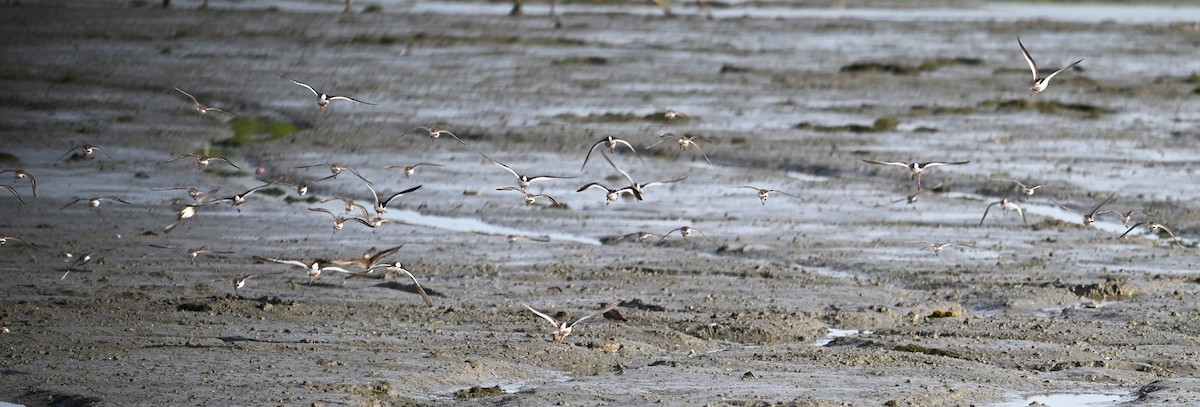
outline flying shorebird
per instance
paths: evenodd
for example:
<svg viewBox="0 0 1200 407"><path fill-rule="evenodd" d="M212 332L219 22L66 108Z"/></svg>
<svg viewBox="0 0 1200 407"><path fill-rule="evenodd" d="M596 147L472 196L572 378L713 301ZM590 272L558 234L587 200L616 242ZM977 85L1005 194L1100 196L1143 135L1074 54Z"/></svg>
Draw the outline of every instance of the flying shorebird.
<svg viewBox="0 0 1200 407"><path fill-rule="evenodd" d="M150 244L149 246L157 248L179 250L184 250L190 260L194 262L197 257L201 254L234 254L234 251L219 251L211 250L209 246L205 245L198 248L187 248L179 246Z"/></svg>
<svg viewBox="0 0 1200 407"><path fill-rule="evenodd" d="M583 321L598 315L601 315L617 307L623 301L618 299L613 302L600 309L569 324L565 321L560 322L548 315L534 309L527 304L521 303L524 307L552 324L556 330L553 334L555 341L561 342L564 338L572 333L572 328Z"/></svg>
<svg viewBox="0 0 1200 407"><path fill-rule="evenodd" d="M277 73L277 76L290 81L298 85L306 88L316 95L318 99L317 104L319 109L323 110L328 106L331 101L338 100L346 100L368 105L376 105L373 103L366 102L345 96L330 96L323 92L318 91L311 86L302 82L291 79Z"/></svg>
<svg viewBox="0 0 1200 407"><path fill-rule="evenodd" d="M1034 80L1030 89L1031 95L1039 93L1046 89L1050 80L1058 74L1078 64L1083 61L1083 58L1065 67L1054 72L1048 76L1043 78L1039 74L1037 65L1033 58L1018 37L1018 43L1031 70Z"/></svg>
<svg viewBox="0 0 1200 407"><path fill-rule="evenodd" d="M630 183L630 187L634 192L634 196L640 201L642 200L645 194L645 189L652 186L676 183L685 180L686 176L667 181L658 181L641 184L635 181L625 172L618 167L606 154L602 154L612 167L626 178Z"/></svg>
<svg viewBox="0 0 1200 407"><path fill-rule="evenodd" d="M662 236L656 234L651 232L643 231L639 231L620 236L613 241L617 242L627 240L633 240L637 242L644 242L651 239L656 238L661 238Z"/></svg>
<svg viewBox="0 0 1200 407"><path fill-rule="evenodd" d="M419 131L427 133L430 138L432 142L444 135L450 136L465 146L465 142L451 132L446 130L433 127L418 127L402 134L397 138Z"/></svg>
<svg viewBox="0 0 1200 407"><path fill-rule="evenodd" d="M918 200L919 195L927 190L922 189L912 194L908 195L904 198L897 199L884 204L879 204L875 205L876 208L891 205L896 203L905 202L910 205L914 205ZM942 182L929 189L932 190L936 190L942 186Z"/></svg>
<svg viewBox="0 0 1200 407"><path fill-rule="evenodd" d="M240 170L241 168L229 160L223 157L192 154L183 154L170 160L165 161L162 163L168 163L185 158L191 157L196 159L198 168L202 169L208 165L211 160L216 160L227 164L235 168Z"/></svg>
<svg viewBox="0 0 1200 407"><path fill-rule="evenodd" d="M947 162L923 162L925 163L915 162L908 163L904 162L889 162L863 159L864 162L874 164L881 165L898 166L906 168L910 171L911 175L910 179L915 179L917 182L918 190L921 190L921 180L924 170L930 167L948 165L961 165L969 163L971 161Z"/></svg>
<svg viewBox="0 0 1200 407"><path fill-rule="evenodd" d="M344 206L345 212L348 213L352 212L357 209L361 210L364 214L367 213L365 206L357 203L351 199L335 196L320 201L320 203L324 203L329 202L335 200L339 200L343 202Z"/></svg>
<svg viewBox="0 0 1200 407"><path fill-rule="evenodd" d="M10 240L16 241L21 243L29 247L34 248L38 247L24 240L14 236L10 236L0 235L0 246L2 246Z"/></svg>
<svg viewBox="0 0 1200 407"><path fill-rule="evenodd" d="M941 252L945 247L954 246L958 246L969 247L973 248L976 246L973 245L957 243L943 243L924 241L906 241L903 243L912 243L928 245L932 248L935 255L940 256Z"/></svg>
<svg viewBox="0 0 1200 407"><path fill-rule="evenodd" d="M26 202L20 194L12 187L8 185L0 185L0 188L4 189L8 191L13 195L20 201L22 205L26 204Z"/></svg>
<svg viewBox="0 0 1200 407"><path fill-rule="evenodd" d="M519 189L523 191L533 182L549 179L570 179L575 177L550 176L546 175L532 176L532 177L521 174L509 166L493 159L482 153L480 153L484 158L512 173L518 180Z"/></svg>
<svg viewBox="0 0 1200 407"><path fill-rule="evenodd" d="M375 204L374 209L378 215L382 215L386 213L387 207L395 199L417 190L421 188L424 185L420 185L398 192L394 193L386 198L381 200L378 194L370 184L366 185L371 192L372 192Z"/></svg>
<svg viewBox="0 0 1200 407"><path fill-rule="evenodd" d="M537 199L542 198L549 200L553 207L562 205L556 200L552 197L546 194L532 194L512 186L508 187L497 188L498 191L515 191L524 194L524 198L527 205L533 205Z"/></svg>
<svg viewBox="0 0 1200 407"><path fill-rule="evenodd" d="M293 183L280 180L276 183L289 186L294 187L298 195L303 196L307 193L310 186L319 182L335 178L338 174L334 174L328 176L305 183Z"/></svg>
<svg viewBox="0 0 1200 407"><path fill-rule="evenodd" d="M316 167L328 166L332 174L331 177L335 177L344 171L348 171L359 178L367 184L369 185L373 185L373 183L365 178L357 171L352 168L341 165L337 163L321 163L317 164L299 166L293 167L299 169L304 169Z"/></svg>
<svg viewBox="0 0 1200 407"><path fill-rule="evenodd" d="M108 251L112 249L101 249L94 251L90 252L78 258L68 267L66 271L60 279L60 281L64 280L67 275L72 271L79 267L81 267L91 262L95 256L101 253ZM68 252L68 256L70 255Z"/></svg>
<svg viewBox="0 0 1200 407"><path fill-rule="evenodd" d="M582 172L595 149L603 143L608 150L608 153L615 153L617 147L622 144L629 148L639 159L645 165L644 160L632 145L625 140L611 136L606 136L606 137L598 141L591 146L588 153L585 157L585 161L581 167L581 172Z"/></svg>
<svg viewBox="0 0 1200 407"><path fill-rule="evenodd" d="M31 184L31 190L34 197L37 197L37 184L36 180L32 175L25 171L21 169L4 169L6 170L0 171L0 175L9 172L14 172L14 180L19 180L23 178L28 178Z"/></svg>
<svg viewBox="0 0 1200 407"><path fill-rule="evenodd" d="M614 202L623 194L628 194L640 200L642 199L639 192L631 186L618 189L612 189L598 182L592 182L578 189L576 192L582 192L591 188L598 188L606 191L606 206Z"/></svg>
<svg viewBox="0 0 1200 407"><path fill-rule="evenodd" d="M240 212L242 211L242 206L249 195L263 188L274 185L280 181L276 180L253 188L245 192L228 197L218 199L211 202L212 204L223 202L227 203L234 207Z"/></svg>
<svg viewBox="0 0 1200 407"><path fill-rule="evenodd" d="M1124 237L1135 229L1140 226L1145 225L1151 234L1156 234L1160 229L1168 233L1177 247L1182 248L1183 247L1179 240L1169 228L1155 221L1146 221L1144 222L1139 222L1135 224L1119 237L1120 238Z"/></svg>
<svg viewBox="0 0 1200 407"><path fill-rule="evenodd" d="M1002 200L989 204L984 213L979 224L981 227L987 215L993 206L999 205L999 208L1004 211L1015 210L1021 215L1023 222L1027 227L1028 225L1024 210L1014 201L1004 198Z"/></svg>
<svg viewBox="0 0 1200 407"><path fill-rule="evenodd" d="M1033 196L1036 190L1040 188L1046 188L1050 186L1036 184L1031 186L1023 183L1021 181L1009 179L994 179L997 181L1011 182L1016 184L1022 189L1022 193L1027 197Z"/></svg>
<svg viewBox="0 0 1200 407"><path fill-rule="evenodd" d="M789 193L774 189L765 189L747 185L738 187L739 188L745 188L757 190L757 194L762 204L765 205L770 193L776 193L787 196L795 198L803 201L805 199L798 196Z"/></svg>
<svg viewBox="0 0 1200 407"><path fill-rule="evenodd" d="M240 289L244 287L248 279L255 277L260 275L258 274L251 274L229 279L222 278L224 279L213 280L213 282L226 282L230 283L234 289L236 294L240 296Z"/></svg>
<svg viewBox="0 0 1200 407"><path fill-rule="evenodd" d="M444 166L439 164L420 162L422 163L417 163L410 166L401 166L397 165L387 166L383 168L386 169L402 168L406 177L406 178L410 178L414 174L416 169L421 166L429 166L442 167Z"/></svg>
<svg viewBox="0 0 1200 407"><path fill-rule="evenodd" d="M199 115L203 115L210 111L215 111L227 115L232 118L237 118L235 116L218 108L214 107L210 107L205 105L201 103L192 95L178 88L179 87L174 87L174 89L190 98L196 108Z"/></svg>
<svg viewBox="0 0 1200 407"><path fill-rule="evenodd" d="M710 141L698 135L677 135L674 133L668 132L660 136L660 140L646 147L646 149L651 148L668 140L675 139L677 142L681 150L686 150L689 146L694 147L701 152L706 161L713 167L715 166L696 142L701 141L707 142Z"/></svg>
<svg viewBox="0 0 1200 407"><path fill-rule="evenodd" d="M94 145L88 144L80 144L73 147L64 154L59 159L65 158L76 150L78 150L83 153L82 159L90 158L95 151L99 151L111 160L116 161L108 153L99 147Z"/></svg>
<svg viewBox="0 0 1200 407"><path fill-rule="evenodd" d="M205 204L197 204L193 205L187 205L182 208L177 216L176 220L170 224L164 227L164 233L169 233L180 224L185 220L195 216L197 212L196 213L196 208L200 206L207 205Z"/></svg>
<svg viewBox="0 0 1200 407"><path fill-rule="evenodd" d="M278 259L258 256L254 256L255 259L262 261L268 261L283 264L293 265L308 270L309 279L307 284L311 285L319 276L323 271L332 271L350 274L355 274L354 272L335 266L321 266L318 261L305 261Z"/></svg>
<svg viewBox="0 0 1200 407"><path fill-rule="evenodd" d="M1094 223L1094 218L1098 213L1099 209L1105 205L1112 202L1116 196L1116 192L1113 192L1103 201L1097 205L1087 214L1082 214L1057 202L1052 200L1056 205L1063 209L1082 216L1082 225L1088 226Z"/></svg>
<svg viewBox="0 0 1200 407"><path fill-rule="evenodd" d="M344 228L344 222L351 221L356 221L365 225L365 226L372 227L366 220L358 217L346 217L337 215L324 208L307 208L311 211L328 213L333 219L334 223L333 227L335 232Z"/></svg>
<svg viewBox="0 0 1200 407"><path fill-rule="evenodd" d="M78 198L63 206L60 210L64 209L77 203L83 201L88 201L89 208L95 208L99 206L103 200L110 200L129 205L130 203L117 197L113 196L101 196L103 197L82 198Z"/></svg>
<svg viewBox="0 0 1200 407"><path fill-rule="evenodd" d="M688 226L683 226L672 230L662 235L659 240L660 242L664 240L677 230L680 234L685 239L693 233L697 233L710 241L714 241L699 230Z"/></svg>
<svg viewBox="0 0 1200 407"><path fill-rule="evenodd" d="M351 266L358 267L369 271L378 265L387 257L397 252L404 245L399 245L387 249L381 250L372 255L369 250L364 252L362 258L342 259L337 259L329 260L333 265L346 267Z"/></svg>
<svg viewBox="0 0 1200 407"><path fill-rule="evenodd" d="M658 110L662 117L669 121L676 119L680 117L690 117L689 115L684 113L664 106L654 105L647 105L653 107Z"/></svg>
<svg viewBox="0 0 1200 407"><path fill-rule="evenodd" d="M393 264L384 264L376 266L372 266L368 271L369 272L377 268L383 268L389 271L397 271L406 274L414 283L418 292L422 299L428 307L434 307L433 302L430 296L426 292L411 272L402 267L401 263L398 262Z"/></svg>
<svg viewBox="0 0 1200 407"><path fill-rule="evenodd" d="M1120 217L1124 225L1128 227L1132 221L1131 217L1136 213L1142 214L1148 217L1152 217L1153 215L1147 212L1138 209L1134 209L1129 211L1123 212L1116 210L1105 210L1096 212L1095 216L1098 216L1109 213L1115 214Z"/></svg>
<svg viewBox="0 0 1200 407"><path fill-rule="evenodd" d="M214 195L219 192L219 188L209 191L205 191L199 188L188 186L184 187L176 187L151 190L154 191L186 190L188 194L196 203L201 204L206 202Z"/></svg>

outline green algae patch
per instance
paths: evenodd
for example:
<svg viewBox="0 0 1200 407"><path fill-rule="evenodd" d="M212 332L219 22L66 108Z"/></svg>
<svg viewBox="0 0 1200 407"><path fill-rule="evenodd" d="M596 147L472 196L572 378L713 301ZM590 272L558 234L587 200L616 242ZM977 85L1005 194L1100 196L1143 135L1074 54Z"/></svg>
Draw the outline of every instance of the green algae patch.
<svg viewBox="0 0 1200 407"><path fill-rule="evenodd" d="M900 120L892 116L886 116L876 119L871 126L856 124L852 124L833 126L818 125L807 122L803 122L796 125L795 128L820 132L839 132L868 133L892 131L896 129Z"/></svg>
<svg viewBox="0 0 1200 407"><path fill-rule="evenodd" d="M956 358L962 358L962 356L956 352L949 350L925 347L920 345L912 344L908 344L904 345L899 345L893 348L893 350L907 352L919 353L936 356L940 356Z"/></svg>
<svg viewBox="0 0 1200 407"><path fill-rule="evenodd" d="M230 122L234 135L229 138L218 141L214 144L224 147L240 147L279 139L297 132L300 128L296 124L284 121L277 120L264 116L239 116Z"/></svg>
<svg viewBox="0 0 1200 407"><path fill-rule="evenodd" d="M467 399L491 397L505 394L498 384L497 386L489 387L474 386L468 389L458 390L453 393L454 397L458 399Z"/></svg>
<svg viewBox="0 0 1200 407"><path fill-rule="evenodd" d="M990 100L979 103L979 107L991 108L998 110L1033 110L1043 113L1070 113L1079 114L1084 117L1094 119L1099 118L1104 115L1114 113L1113 110L1093 105L1081 103L1064 103L1056 101L1040 100L1034 100L1028 99Z"/></svg>
<svg viewBox="0 0 1200 407"><path fill-rule="evenodd" d="M970 58L958 57L956 58L936 58L923 60L921 64L917 65L907 65L891 63L873 62L857 62L841 67L838 72L851 73L883 73L895 75L917 75L923 72L928 72L936 70L946 66L957 65L977 66L982 64L982 60L975 58Z"/></svg>

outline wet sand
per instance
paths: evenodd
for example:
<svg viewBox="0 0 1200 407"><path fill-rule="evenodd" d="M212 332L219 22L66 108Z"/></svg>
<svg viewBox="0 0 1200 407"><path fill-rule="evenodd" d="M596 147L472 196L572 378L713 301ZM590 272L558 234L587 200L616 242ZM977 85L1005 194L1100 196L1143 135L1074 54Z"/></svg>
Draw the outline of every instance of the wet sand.
<svg viewBox="0 0 1200 407"><path fill-rule="evenodd" d="M681 5L670 20L643 6L564 5L559 27L535 4L519 19L502 15L508 5L446 3L442 13L423 3L341 15L341 4L286 2L271 10L250 1L198 12L193 2L174 3L179 8L4 5L0 169L24 168L39 180L36 198L25 181L2 175L29 203L0 192L0 234L25 239L0 245L0 325L4 326L0 400L32 405L362 405L463 404L568 405L1024 405L1073 405L1089 394L1113 404L1192 405L1199 403L1196 247L1200 228L1194 170L1200 113L1196 22L1142 21L1134 7L1127 23L1060 18L980 17L970 8L917 9L890 16L875 9L813 9L743 5L717 10L714 22ZM307 208L343 209L336 195L374 206L364 183L348 173L312 185L305 197L276 186L250 196L240 212L226 204L204 207L168 234L163 230L191 200L185 192L152 190L192 185L227 197L285 175L293 182L312 182L330 174L328 167L294 168L331 161L356 169L382 193L423 186L390 206L378 231L352 223L335 232L330 216ZM326 271L310 286L304 269L254 260L350 258L403 244L389 260L404 263L433 297L427 308L406 276L362 280ZM644 160L622 148L612 159L637 182L687 178L608 205L602 192L574 190L593 181L621 187L628 182L595 152L581 173L588 146L608 135L630 140ZM1127 230L1118 217L1103 214L1090 227L1057 203L1083 213L1115 191L1114 210L1144 209L1181 239ZM521 307L524 302L561 320L577 318L616 298L628 323L589 319L555 343L552 326ZM1060 73L1043 94L1029 96L1030 75L1016 42L1018 34L1046 72L1082 57L1085 70ZM529 192L550 194L566 206L525 205L511 174L480 156L482 152L525 173L574 178L533 182ZM917 203L897 202L917 191L906 170L860 161L971 161L927 170ZM276 73L376 105L335 101L322 112L313 94ZM716 166L671 141L646 149L664 132L703 135L700 146ZM660 234L688 225L705 233L639 242L613 238L642 230ZM226 156L244 170L215 163L200 171L192 160L162 163L186 152ZM173 86L238 116L200 115ZM113 157L59 158L82 142L100 146ZM405 134L417 125L447 128L465 141ZM1005 197L1025 208L1028 227L1017 213L985 208ZM195 258L150 244L233 252ZM999 177L1050 185L1030 197ZM73 199L110 195L131 202L66 206ZM764 205L745 184L802 196L772 195ZM100 250L93 261L61 278L76 257ZM430 162L411 178L386 166ZM928 245L909 241L962 242L936 256ZM690 116L666 121L655 106L671 107ZM237 293L228 280L254 274Z"/></svg>

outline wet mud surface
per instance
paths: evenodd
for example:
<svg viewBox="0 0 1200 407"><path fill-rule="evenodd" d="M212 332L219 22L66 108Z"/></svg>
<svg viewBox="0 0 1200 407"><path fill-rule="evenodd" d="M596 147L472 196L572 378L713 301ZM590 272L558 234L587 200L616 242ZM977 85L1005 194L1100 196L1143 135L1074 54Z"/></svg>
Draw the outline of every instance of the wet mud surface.
<svg viewBox="0 0 1200 407"><path fill-rule="evenodd" d="M888 19L870 10L834 17L783 6L780 19L750 5L718 10L714 21L683 5L670 20L649 9L566 4L557 24L534 4L521 19L504 16L507 5L443 3L449 12L430 12L431 5L384 6L380 12L340 14L340 4L285 3L271 10L251 2L201 11L177 1L178 8L2 5L0 169L24 169L38 178L36 198L27 180L0 174L28 203L0 191L0 235L19 237L0 246L1 400L32 405L492 405L1026 405L1036 395L1111 395L1118 403L1179 406L1200 404L1197 239L1200 234L1195 166L1200 129L1200 33L1193 22L973 17L969 9L908 10ZM250 195L240 211L223 204L206 206L165 233L192 198L174 187L192 186L228 197L282 176L297 184L330 176L330 166L294 167L337 162L360 172L383 195L422 185L389 205L385 224L373 230L351 221L335 232L329 213L344 214L339 195L373 207L371 192L352 173L313 183L304 196L278 185ZM255 259L349 259L401 244L387 262L401 262L430 294L435 306L426 308L409 277L359 278L327 270L310 285L305 269ZM596 152L580 171L589 147L607 135L629 140L639 155L620 147L611 159L637 182L682 179L606 205L603 191L574 191L591 181L618 187L629 183ZM1103 209L1148 211L1132 220L1161 222L1179 238L1127 227L1112 213L1085 227L1080 216L1114 192L1119 195ZM596 316L556 343L549 323L521 307L523 302L561 321L585 316L617 298L626 323ZM1016 44L1019 34L1045 72L1084 57L1083 70L1063 72L1041 94L1029 96L1030 74ZM564 205L524 204L514 177L480 152L525 174L571 177L533 182L527 191L551 196ZM921 194L905 169L861 161L971 161L926 170ZM337 101L320 111L312 93L277 74L376 105ZM665 132L701 136L704 155L669 141L647 149ZM686 238L616 239L641 230L661 235L684 225L700 231ZM163 162L185 153L225 156L242 169L215 162L200 170L193 159ZM237 117L198 113L175 86ZM417 125L445 128L464 141L416 133L400 136ZM998 178L1048 185L1030 196ZM1015 212L988 205L1008 197L1023 208L1029 225ZM103 148L88 159L68 150L85 142ZM112 195L128 202L88 207L86 198ZM410 178L388 166L429 162ZM746 185L779 190L764 202ZM188 257L184 247L229 252ZM89 252L99 252L81 268L70 265ZM668 121L657 107L688 114ZM924 242L957 244L936 253ZM235 292L230 279L254 274Z"/></svg>

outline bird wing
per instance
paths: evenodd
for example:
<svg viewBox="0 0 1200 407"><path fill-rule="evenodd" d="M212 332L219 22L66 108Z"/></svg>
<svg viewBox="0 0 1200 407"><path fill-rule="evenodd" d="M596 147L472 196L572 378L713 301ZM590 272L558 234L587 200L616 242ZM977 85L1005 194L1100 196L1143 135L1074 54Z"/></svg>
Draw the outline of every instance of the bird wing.
<svg viewBox="0 0 1200 407"><path fill-rule="evenodd" d="M286 77L280 74L276 73L276 75L282 78L290 81L296 84L306 88L311 91L315 95L320 96L320 92L319 92L311 86L302 82L292 79Z"/></svg>
<svg viewBox="0 0 1200 407"><path fill-rule="evenodd" d="M398 197L402 196L406 194L420 189L424 185L418 185L418 186L402 191L396 193L392 195L381 203L384 208L389 205L391 201Z"/></svg>
<svg viewBox="0 0 1200 407"><path fill-rule="evenodd" d="M174 87L174 89L190 98L194 104L200 105L200 104L195 97L188 93L182 90L177 87Z"/></svg>
<svg viewBox="0 0 1200 407"><path fill-rule="evenodd" d="M240 170L242 168L235 164L231 161L223 157L211 157L211 159L214 159L225 163L231 166Z"/></svg>
<svg viewBox="0 0 1200 407"><path fill-rule="evenodd" d="M332 96L327 98L329 99L327 100L346 100L369 105L375 105L377 104L363 101L349 97L345 96Z"/></svg>
<svg viewBox="0 0 1200 407"><path fill-rule="evenodd" d="M1046 81L1048 81L1058 74L1078 64L1084 60L1082 59L1081 59L1069 65L1054 72L1045 78Z"/></svg>
<svg viewBox="0 0 1200 407"><path fill-rule="evenodd" d="M495 164L503 168L511 173L518 178L521 178L521 175L517 173L514 169L504 164L489 157L481 152L480 154L485 158Z"/></svg>
<svg viewBox="0 0 1200 407"><path fill-rule="evenodd" d="M559 328L559 323L553 318L545 314L530 307L529 305L522 303L524 307L547 321L552 324L555 328Z"/></svg>
<svg viewBox="0 0 1200 407"><path fill-rule="evenodd" d="M1028 64L1032 72L1034 80L1039 79L1038 71L1036 63L1032 57L1018 37L1018 41L1019 45Z"/></svg>
<svg viewBox="0 0 1200 407"><path fill-rule="evenodd" d="M873 164L884 165L899 166L907 168L909 167L909 163L899 162L886 162L882 161L870 160L863 159L862 161Z"/></svg>
<svg viewBox="0 0 1200 407"><path fill-rule="evenodd" d="M601 315L616 308L623 301L619 299L609 304L608 304L599 310L588 315L580 318L575 321L568 326L568 328L572 328L583 321L597 315Z"/></svg>

